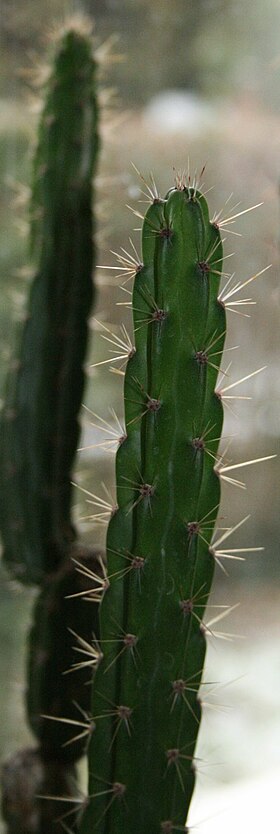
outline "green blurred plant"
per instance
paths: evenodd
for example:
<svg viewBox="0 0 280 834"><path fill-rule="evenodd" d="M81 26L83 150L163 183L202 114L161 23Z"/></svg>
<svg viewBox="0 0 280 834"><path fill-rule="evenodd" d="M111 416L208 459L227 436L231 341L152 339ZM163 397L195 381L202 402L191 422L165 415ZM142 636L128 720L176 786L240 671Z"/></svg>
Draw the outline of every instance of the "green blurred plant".
<svg viewBox="0 0 280 834"><path fill-rule="evenodd" d="M85 670L79 668L75 651L91 640L92 630L98 631L96 608L83 602L86 592L92 599L92 589L102 571L98 552L78 544L72 520L72 470L80 431L79 414L84 386L84 365L88 335L88 319L95 295L93 276L95 260L93 197L93 182L99 151L99 110L97 92L97 67L93 52L91 29L86 22L73 22L66 25L55 46L52 66L44 86L45 101L40 118L38 143L34 161L30 221L31 256L38 266L31 288L24 327L19 341L18 352L9 369L5 402L1 418L1 448L0 522L4 548L3 559L12 574L22 582L41 585L31 630L28 669L27 714L30 725L39 741L39 749L18 754L4 766L4 814L11 832L57 830L56 819L59 814L56 802L51 810L34 798L36 793L50 793L53 782L55 793L73 793L74 763L84 752L87 739L84 733L76 732L72 741L73 727L89 709L90 688L85 686ZM22 801L28 772L31 786L30 803ZM17 772L17 788L9 793L12 772ZM73 665L76 675L66 674ZM80 643L76 644L77 630Z"/></svg>

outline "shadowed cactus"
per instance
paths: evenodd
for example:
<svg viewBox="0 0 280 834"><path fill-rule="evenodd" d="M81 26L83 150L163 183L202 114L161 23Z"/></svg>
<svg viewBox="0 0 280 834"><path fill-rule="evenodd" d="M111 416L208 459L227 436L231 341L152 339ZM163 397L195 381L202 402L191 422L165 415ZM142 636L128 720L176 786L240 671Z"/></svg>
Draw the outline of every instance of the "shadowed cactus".
<svg viewBox="0 0 280 834"><path fill-rule="evenodd" d="M212 582L215 560L210 544L220 501L220 479L214 467L223 423L223 405L215 390L225 336L225 308L218 298L222 261L222 243L218 227L210 222L206 201L201 193L178 178L176 187L169 191L164 201L156 198L144 217L142 240L142 263L136 269L132 306L133 310L135 346L128 360L124 383L126 433L116 456L117 509L110 520L107 538L108 579L110 584L101 603L100 661L95 675L92 703L93 730L89 750L89 797L80 828L81 834L144 834L164 834L183 829L195 782L194 754L201 713L198 691L202 675L206 645L203 615Z"/></svg>
<svg viewBox="0 0 280 834"><path fill-rule="evenodd" d="M39 138L34 162L31 204L31 254L38 266L28 301L26 318L18 353L9 373L5 403L1 420L1 448L0 522L4 548L4 563L21 582L41 584L30 636L30 653L28 661L27 717L38 741L38 749L17 752L3 767L3 812L11 834L48 834L62 830L56 819L70 807L67 798L75 792L75 762L84 753L88 738L87 716L90 705L91 664L81 668L79 663L98 628L96 608L83 599L92 597L100 585L101 565L98 552L77 544L71 513L72 469L80 431L79 414L84 385L84 365L88 335L88 320L95 294L93 275L95 260L93 197L93 181L99 149L96 63L92 53L91 28L74 22L67 25L57 44L45 92L45 101L39 124ZM65 802L38 800L38 794L66 795Z"/></svg>
<svg viewBox="0 0 280 834"><path fill-rule="evenodd" d="M98 609L96 604L89 604L98 598L98 588L102 585L103 569L97 553L73 545L71 556L54 575L48 577L43 585L36 602L29 643L28 671L26 701L29 724L38 740L42 757L46 761L50 759L66 763L74 762L82 756L87 746L90 722L86 718L89 708L89 686L92 676L91 664L83 664L86 647L91 645L93 635L98 635Z"/></svg>
<svg viewBox="0 0 280 834"><path fill-rule="evenodd" d="M46 88L46 97L39 125L39 140L34 162L31 207L31 252L39 266L31 288L25 324L17 358L12 364L7 385L6 400L1 420L1 472L0 517L5 563L22 582L40 583L44 575L54 571L64 558L68 546L76 537L71 518L71 473L79 435L78 417L84 385L83 364L85 360L88 333L87 322L94 297L93 270L95 260L92 176L95 171L99 147L98 126L98 107L96 95L96 64L92 54L92 39L75 25L64 33L58 45Z"/></svg>

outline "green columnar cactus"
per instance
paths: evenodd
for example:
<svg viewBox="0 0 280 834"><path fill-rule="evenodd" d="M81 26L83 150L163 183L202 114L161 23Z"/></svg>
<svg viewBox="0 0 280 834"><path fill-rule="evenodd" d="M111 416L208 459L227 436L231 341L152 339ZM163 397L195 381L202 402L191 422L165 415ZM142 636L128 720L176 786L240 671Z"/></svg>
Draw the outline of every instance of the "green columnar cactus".
<svg viewBox="0 0 280 834"><path fill-rule="evenodd" d="M4 561L17 577L25 582L40 583L44 575L54 571L63 558L65 549L75 538L71 517L71 472L79 434L78 412L80 408L84 382L83 366L87 341L87 322L94 296L92 273L95 262L92 178L95 171L99 146L98 127L98 107L96 95L96 64L92 54L92 39L74 24L60 40L47 86L45 103L39 127L39 139L34 165L31 207L31 249L38 265L37 273L32 285L25 324L18 357L13 363L8 380L7 395L1 423L1 468L0 519L4 548Z"/></svg>
<svg viewBox="0 0 280 834"><path fill-rule="evenodd" d="M223 258L219 227L210 223L207 205L204 196L179 178L164 200L156 198L145 215L142 238L143 264L137 268L133 296L135 347L128 360L124 385L126 437L122 439L116 456L117 510L113 511L107 532L108 586L101 605L100 661L95 675L92 704L93 731L89 749L89 796L80 829L81 834L170 834L183 828L195 782L194 754L201 712L198 695L207 644L202 620L214 572L214 559L210 544L220 499L220 480L214 465L223 423L223 405L215 389L225 335L225 308L217 299Z"/></svg>
<svg viewBox="0 0 280 834"><path fill-rule="evenodd" d="M89 685L92 676L90 666L82 663L86 647L91 641L93 633L98 635L98 609L96 604L89 604L92 599L95 603L102 580L103 571L97 553L73 548L72 557L54 575L47 577L36 602L30 638L26 700L29 723L39 742L42 760L69 763L74 762L82 756L87 746L90 724L87 715L89 711ZM77 640L77 628L80 634Z"/></svg>

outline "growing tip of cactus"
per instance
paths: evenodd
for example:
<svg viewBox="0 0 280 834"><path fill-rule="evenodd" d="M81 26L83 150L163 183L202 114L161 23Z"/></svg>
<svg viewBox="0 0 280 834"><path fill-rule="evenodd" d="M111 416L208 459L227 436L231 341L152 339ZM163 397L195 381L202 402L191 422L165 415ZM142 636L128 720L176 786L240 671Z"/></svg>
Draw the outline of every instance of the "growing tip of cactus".
<svg viewBox="0 0 280 834"><path fill-rule="evenodd" d="M71 15L65 15L61 23L56 22L51 25L47 33L47 38L52 44L57 43L61 43L61 41L64 37L72 34L84 37L91 37L94 30L94 19L83 13L77 12Z"/></svg>

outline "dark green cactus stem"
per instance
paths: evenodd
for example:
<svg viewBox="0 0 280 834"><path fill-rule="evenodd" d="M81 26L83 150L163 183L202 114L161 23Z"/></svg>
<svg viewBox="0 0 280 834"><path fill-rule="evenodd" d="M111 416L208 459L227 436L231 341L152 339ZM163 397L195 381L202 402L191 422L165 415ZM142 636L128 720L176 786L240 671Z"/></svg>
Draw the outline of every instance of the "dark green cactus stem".
<svg viewBox="0 0 280 834"><path fill-rule="evenodd" d="M180 182L163 201L155 200L144 220L142 241L143 267L137 270L133 296L135 350L128 360L124 388L126 438L118 449L116 461L117 509L110 520L107 541L109 587L101 604L101 657L93 685L92 720L96 723L89 747L89 797L80 828L81 834L169 834L184 826L195 783L195 749L201 714L198 692L205 658L206 641L203 617L215 566L210 544L220 499L220 480L213 467L223 424L223 407L215 388L225 336L225 310L218 298L223 249L218 228L210 223L206 200L200 193Z"/></svg>
<svg viewBox="0 0 280 834"><path fill-rule="evenodd" d="M27 748L13 754L3 765L1 774L2 814L7 826L7 834L61 834L62 828L60 818L66 814L71 815L73 804L77 795L76 781L77 775L75 765L62 763L54 760L45 762L42 758L38 749ZM65 798L65 801L48 800L41 798L47 796L54 797L54 795ZM76 834L76 828L71 827L72 833Z"/></svg>
<svg viewBox="0 0 280 834"><path fill-rule="evenodd" d="M55 574L47 578L37 599L30 636L26 699L28 720L33 731L39 742L42 760L69 763L74 762L81 757L87 748L91 725L89 717L90 705L89 685L91 682L94 663L91 667L89 654L86 658L86 644L90 648L93 634L98 636L98 607L95 601L102 583L103 570L99 555L95 552L73 546L72 557Z"/></svg>
<svg viewBox="0 0 280 834"><path fill-rule="evenodd" d="M53 68L47 83L45 104L39 127L39 139L34 165L31 207L31 248L38 267L31 291L20 349L9 375L6 400L1 423L1 468L0 517L5 563L21 581L40 583L44 575L55 570L63 558L65 549L75 536L71 518L71 473L79 435L78 417L84 386L83 364L85 359L88 331L87 322L94 296L92 274L95 260L92 176L95 171L99 146L96 89L96 64L92 54L92 39L74 26L64 34L55 54Z"/></svg>

